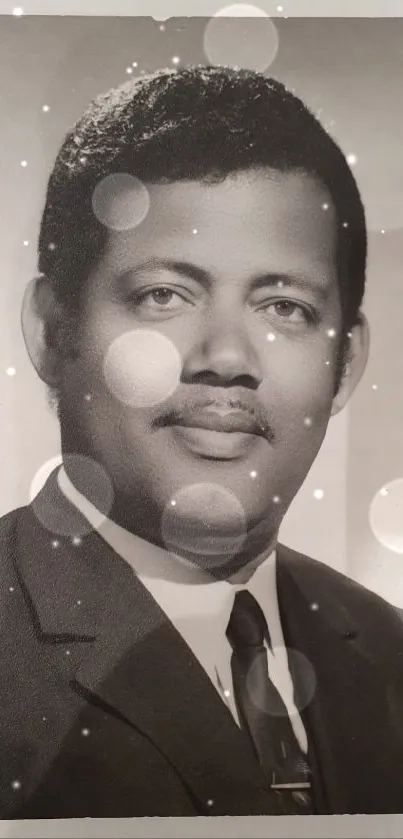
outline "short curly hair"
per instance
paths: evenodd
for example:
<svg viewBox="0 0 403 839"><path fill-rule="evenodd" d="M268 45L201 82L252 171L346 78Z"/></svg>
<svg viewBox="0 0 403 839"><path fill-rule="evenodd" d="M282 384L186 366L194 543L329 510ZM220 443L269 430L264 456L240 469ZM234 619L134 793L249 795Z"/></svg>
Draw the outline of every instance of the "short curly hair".
<svg viewBox="0 0 403 839"><path fill-rule="evenodd" d="M101 257L106 243L107 230L97 219L92 206L93 191L102 178L114 173L130 173L145 182L166 183L182 180L221 181L232 173L264 165L283 172L300 170L317 178L329 191L335 206L338 223L338 276L345 334L356 322L365 287L367 244L365 214L358 187L344 154L306 105L279 81L250 70L215 66L193 65L179 70L163 69L130 81L96 98L64 139L49 180L38 245L38 268L53 284L57 298L69 312L79 313L80 291L90 270Z"/></svg>

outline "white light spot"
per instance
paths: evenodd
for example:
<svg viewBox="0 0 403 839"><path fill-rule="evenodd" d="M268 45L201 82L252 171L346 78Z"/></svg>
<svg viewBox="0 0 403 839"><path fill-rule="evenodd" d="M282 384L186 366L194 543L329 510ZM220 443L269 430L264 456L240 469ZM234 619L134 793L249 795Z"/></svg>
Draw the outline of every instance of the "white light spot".
<svg viewBox="0 0 403 839"><path fill-rule="evenodd" d="M276 341L275 340L276 337L274 333L269 332L267 336L267 340L270 342Z"/></svg>
<svg viewBox="0 0 403 839"><path fill-rule="evenodd" d="M88 158L84 155L79 158L80 162L84 164L85 162L86 164L87 159Z"/></svg>
<svg viewBox="0 0 403 839"><path fill-rule="evenodd" d="M176 56L172 57L172 63L175 65L179 65L180 61L181 60L179 56Z"/></svg>
<svg viewBox="0 0 403 839"><path fill-rule="evenodd" d="M90 732L91 731L87 728L83 728L81 732L82 736L86 737L89 736Z"/></svg>
<svg viewBox="0 0 403 839"><path fill-rule="evenodd" d="M86 394L85 397L84 397L87 402L90 402L92 399L92 395L90 394Z"/></svg>
<svg viewBox="0 0 403 839"><path fill-rule="evenodd" d="M257 477L257 471L254 470L250 472L250 475L253 479Z"/></svg>
<svg viewBox="0 0 403 839"><path fill-rule="evenodd" d="M321 489L316 489L313 494L315 499L320 500L324 497L324 491Z"/></svg>
<svg viewBox="0 0 403 839"><path fill-rule="evenodd" d="M347 157L347 162L351 165L355 165L357 162L357 156L354 154L349 154Z"/></svg>
<svg viewBox="0 0 403 839"><path fill-rule="evenodd" d="M329 338L334 338L336 335L337 334L335 329L333 328L331 328L327 330L327 334Z"/></svg>
<svg viewBox="0 0 403 839"><path fill-rule="evenodd" d="M104 362L104 375L107 386L118 400L127 405L138 408L148 407L157 405L169 398L176 390L179 384L182 367L181 357L174 343L166 336L153 330L139 329L124 333L113 341L106 354Z"/></svg>
<svg viewBox="0 0 403 839"><path fill-rule="evenodd" d="M375 496L370 506L369 515L370 526L375 537L382 545L394 553L403 554L403 478L399 478L390 482L379 491Z"/></svg>
<svg viewBox="0 0 403 839"><path fill-rule="evenodd" d="M385 229L381 229L381 234L385 234Z"/></svg>
<svg viewBox="0 0 403 839"><path fill-rule="evenodd" d="M210 799L207 801L207 805L210 807L212 807L214 804L214 800Z"/></svg>
<svg viewBox="0 0 403 839"><path fill-rule="evenodd" d="M279 45L279 38L277 28L266 11L254 5L238 3L221 9L208 21L204 34L204 52L210 64L244 68L263 72L272 64L277 54Z"/></svg>
<svg viewBox="0 0 403 839"><path fill-rule="evenodd" d="M50 111L50 107L46 104L42 106L42 110L45 114L46 113Z"/></svg>
<svg viewBox="0 0 403 839"><path fill-rule="evenodd" d="M89 457L83 455L64 453L63 458L59 455L44 463L35 474L30 487L29 494L33 512L44 527L48 529L54 536L60 535L72 538L83 536L102 524L112 508L114 497L114 492L112 483L104 468ZM61 465L63 461L66 471L73 483L81 489L83 495L90 499L97 511L94 515L96 519L94 525L78 514L74 507L63 508L53 502L53 492L45 493L39 492L55 469ZM53 481L62 481L63 475L53 477Z"/></svg>
<svg viewBox="0 0 403 839"><path fill-rule="evenodd" d="M350 330L347 334L347 336L350 340L352 337L352 333Z"/></svg>
<svg viewBox="0 0 403 839"><path fill-rule="evenodd" d="M277 6L277 12L281 13L282 11L283 13L283 7L284 6L281 5Z"/></svg>
<svg viewBox="0 0 403 839"><path fill-rule="evenodd" d="M304 422L304 423L307 427L311 427L312 425L312 419L309 417L305 417Z"/></svg>
<svg viewBox="0 0 403 839"><path fill-rule="evenodd" d="M81 600L77 600L77 605L80 606L82 602Z"/></svg>
<svg viewBox="0 0 403 839"><path fill-rule="evenodd" d="M52 547L57 548L59 547L60 543L58 540L52 540Z"/></svg>
<svg viewBox="0 0 403 839"><path fill-rule="evenodd" d="M195 235L199 232L198 231L195 227L192 232L193 232L194 236Z"/></svg>
<svg viewBox="0 0 403 839"><path fill-rule="evenodd" d="M12 782L12 788L13 790L17 790L21 789L21 782L18 780L16 780Z"/></svg>
<svg viewBox="0 0 403 839"><path fill-rule="evenodd" d="M325 363L326 366L329 366L330 365L330 361L328 360L326 360Z"/></svg>
<svg viewBox="0 0 403 839"><path fill-rule="evenodd" d="M288 658L291 672L297 672L300 678L299 683L302 689L293 695L293 702L300 711L310 703L315 693L317 682L314 668L309 659L298 650L287 647L285 650L284 645L280 647L273 646L273 653L275 657L279 657L280 661ZM273 717L286 717L287 723L289 710L285 705L283 700L279 698L277 691L261 691L261 681L260 660L255 658L248 671L246 687L250 698L257 708ZM292 700L289 694L288 703Z"/></svg>
<svg viewBox="0 0 403 839"><path fill-rule="evenodd" d="M375 392L378 388L378 385L377 384L373 384L372 387L372 388Z"/></svg>
<svg viewBox="0 0 403 839"><path fill-rule="evenodd" d="M171 500L171 506L176 506L176 500Z"/></svg>
<svg viewBox="0 0 403 839"><path fill-rule="evenodd" d="M215 18L254 18L252 17L264 18L268 18L268 13L262 9L255 5L240 3L236 3L222 8L215 14Z"/></svg>
<svg viewBox="0 0 403 839"><path fill-rule="evenodd" d="M6 374L10 377L15 376L16 374L16 369L13 367L8 367L6 370Z"/></svg>
<svg viewBox="0 0 403 839"><path fill-rule="evenodd" d="M24 168L27 167L28 164L26 160L22 160L21 162L21 166Z"/></svg>
<svg viewBox="0 0 403 839"><path fill-rule="evenodd" d="M15 588L11 586L10 585L9 590L12 594L15 590Z"/></svg>
<svg viewBox="0 0 403 839"><path fill-rule="evenodd" d="M275 504L279 504L281 499L280 498L280 497L276 495L276 496L273 497L273 503Z"/></svg>
<svg viewBox="0 0 403 839"><path fill-rule="evenodd" d="M276 285L277 285L277 288L283 288L284 286L284 282L281 280L279 280Z"/></svg>
<svg viewBox="0 0 403 839"><path fill-rule="evenodd" d="M228 698L232 695L231 694L230 690L226 689L225 691L224 689L224 695L227 699Z"/></svg>
<svg viewBox="0 0 403 839"><path fill-rule="evenodd" d="M132 74L133 70L132 67L127 67L126 69L126 73L128 74Z"/></svg>
<svg viewBox="0 0 403 839"><path fill-rule="evenodd" d="M56 244L53 242L51 242L50 244L49 242L48 248L51 252L52 251L56 250Z"/></svg>
<svg viewBox="0 0 403 839"><path fill-rule="evenodd" d="M159 26L159 30L161 31L165 31L165 27L166 28L164 24L162 24Z"/></svg>
<svg viewBox="0 0 403 839"><path fill-rule="evenodd" d="M135 60L132 64L133 67L136 68L137 68L138 64Z"/></svg>
<svg viewBox="0 0 403 839"><path fill-rule="evenodd" d="M24 240L23 245L26 247L30 246L29 245L29 240Z"/></svg>
<svg viewBox="0 0 403 839"><path fill-rule="evenodd" d="M66 651L66 656L70 656L70 654L71 654L69 650Z"/></svg>
<svg viewBox="0 0 403 839"><path fill-rule="evenodd" d="M45 716L43 716L42 720L45 721L47 721L47 717Z"/></svg>
<svg viewBox="0 0 403 839"><path fill-rule="evenodd" d="M246 517L243 507L235 494L219 484L208 482L203 482L185 486L176 493L176 505L167 504L162 518L162 536L167 549L188 561L195 566L207 570L223 566L241 550L246 538Z"/></svg>
<svg viewBox="0 0 403 839"><path fill-rule="evenodd" d="M76 546L80 545L82 543L82 539L80 537L76 536L72 539L73 544Z"/></svg>
<svg viewBox="0 0 403 839"><path fill-rule="evenodd" d="M326 202L322 204L322 209L325 210L325 211L329 209L329 204Z"/></svg>
<svg viewBox="0 0 403 839"><path fill-rule="evenodd" d="M314 602L313 602L310 607L312 611L318 611L319 608L318 603Z"/></svg>
<svg viewBox="0 0 403 839"><path fill-rule="evenodd" d="M14 16L20 17L24 14L24 10L20 7L14 7L12 12Z"/></svg>
<svg viewBox="0 0 403 839"><path fill-rule="evenodd" d="M149 211L150 203L150 197L147 187L136 177L126 173L115 173L107 176L100 181L95 188L92 197L92 205L94 213L98 219L105 227L119 231L129 230L138 226L144 219Z"/></svg>
<svg viewBox="0 0 403 839"><path fill-rule="evenodd" d="M343 228L348 228L349 225L347 221L343 222Z"/></svg>

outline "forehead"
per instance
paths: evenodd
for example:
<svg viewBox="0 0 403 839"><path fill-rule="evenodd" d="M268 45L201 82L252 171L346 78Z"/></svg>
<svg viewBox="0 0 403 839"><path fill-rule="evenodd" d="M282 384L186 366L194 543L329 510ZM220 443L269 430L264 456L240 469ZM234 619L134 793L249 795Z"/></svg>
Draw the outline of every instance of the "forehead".
<svg viewBox="0 0 403 839"><path fill-rule="evenodd" d="M147 184L150 208L140 224L122 232L109 231L104 258L111 267L118 264L122 270L129 268L134 261L150 255L187 259L200 263L208 270L222 270L235 265L241 270L267 268L288 270L304 268L329 271L335 264L336 236L337 230L335 209L327 189L311 176L302 172L280 172L263 167L234 174L217 183L198 181L180 181L164 184Z"/></svg>

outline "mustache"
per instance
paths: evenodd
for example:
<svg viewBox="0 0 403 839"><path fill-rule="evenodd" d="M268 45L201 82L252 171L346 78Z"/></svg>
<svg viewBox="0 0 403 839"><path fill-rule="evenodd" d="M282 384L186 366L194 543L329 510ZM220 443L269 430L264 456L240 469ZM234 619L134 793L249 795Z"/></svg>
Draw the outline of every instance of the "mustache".
<svg viewBox="0 0 403 839"><path fill-rule="evenodd" d="M217 398L217 396L205 396L193 401L187 400L186 403L175 405L168 409L164 414L160 415L153 420L153 427L158 428L170 425L180 424L191 418L197 412L207 408L228 411L238 411L245 414L252 419L256 428L256 433L261 435L271 443L274 441L275 435L273 430L267 419L266 414L258 404L253 404L248 400L242 397L232 396L234 397L225 396Z"/></svg>

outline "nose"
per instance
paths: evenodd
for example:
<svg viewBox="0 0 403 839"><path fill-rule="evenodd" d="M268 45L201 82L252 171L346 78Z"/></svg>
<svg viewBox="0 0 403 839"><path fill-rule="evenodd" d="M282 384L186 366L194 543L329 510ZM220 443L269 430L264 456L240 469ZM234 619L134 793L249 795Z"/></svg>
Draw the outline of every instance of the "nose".
<svg viewBox="0 0 403 839"><path fill-rule="evenodd" d="M237 313L230 309L223 310L218 307L212 307L206 315L204 324L191 349L184 364L183 373L185 379L203 379L208 378L212 385L216 379L217 384L233 383L237 380L242 380L237 383L256 389L262 381L263 375L257 351L253 344L246 325L244 312Z"/></svg>

